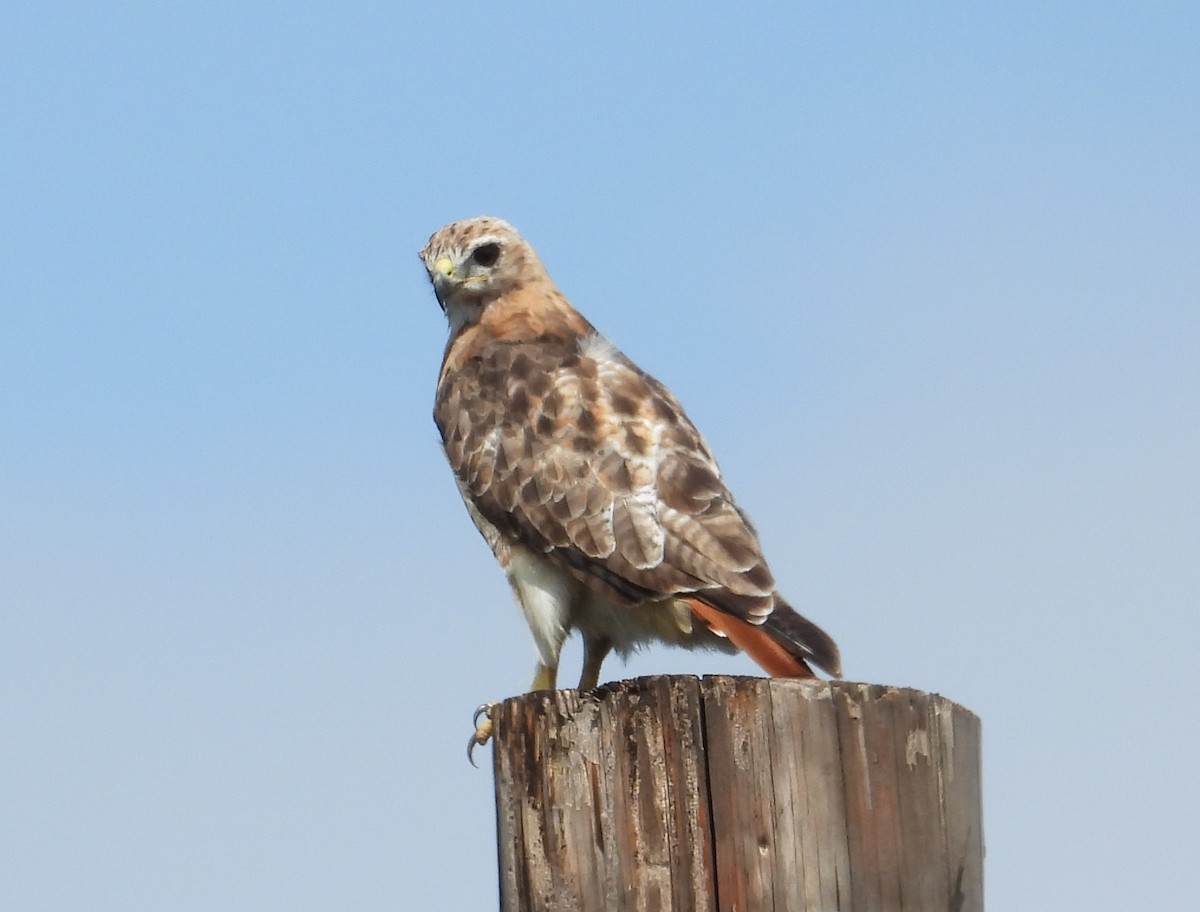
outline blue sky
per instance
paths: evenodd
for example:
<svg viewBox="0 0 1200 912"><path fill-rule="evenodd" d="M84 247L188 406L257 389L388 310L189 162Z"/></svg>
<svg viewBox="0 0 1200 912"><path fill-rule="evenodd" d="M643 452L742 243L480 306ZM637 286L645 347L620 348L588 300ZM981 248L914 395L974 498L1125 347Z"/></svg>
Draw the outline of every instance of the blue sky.
<svg viewBox="0 0 1200 912"><path fill-rule="evenodd" d="M462 756L474 706L528 686L534 649L500 574L460 505L429 416L445 326L415 255L434 228L465 215L500 214L525 232L571 299L618 345L673 388L714 447L789 599L839 638L848 678L937 690L983 717L988 908L1180 908L1196 896L1195 659L1200 573L1200 14L1194 4L745 4L740 6L248 3L6 4L0 15L0 813L0 908L30 910L490 908L496 895L491 779ZM755 673L749 660L657 650L606 673Z"/></svg>

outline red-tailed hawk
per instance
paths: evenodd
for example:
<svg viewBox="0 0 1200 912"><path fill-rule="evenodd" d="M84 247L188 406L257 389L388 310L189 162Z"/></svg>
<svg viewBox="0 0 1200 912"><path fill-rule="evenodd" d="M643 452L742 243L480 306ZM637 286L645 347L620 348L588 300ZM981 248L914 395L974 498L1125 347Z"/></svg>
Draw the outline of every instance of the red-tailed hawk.
<svg viewBox="0 0 1200 912"><path fill-rule="evenodd" d="M571 630L581 633L584 652L580 689L595 688L603 660L612 650L624 656L645 643L659 641L689 648L742 649L772 676L813 677L810 664L840 675L839 651L829 635L797 613L778 594L752 525L734 502L710 450L673 395L599 334L556 287L533 249L506 221L482 216L448 225L434 233L420 254L451 328L436 391L434 418L468 512L503 567L541 655L531 690L555 688L561 648Z"/></svg>

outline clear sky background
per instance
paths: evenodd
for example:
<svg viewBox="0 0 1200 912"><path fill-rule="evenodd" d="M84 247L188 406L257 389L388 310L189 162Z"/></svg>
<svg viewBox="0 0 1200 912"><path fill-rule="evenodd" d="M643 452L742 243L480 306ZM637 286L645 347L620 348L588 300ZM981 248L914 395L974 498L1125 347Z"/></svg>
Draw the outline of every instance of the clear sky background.
<svg viewBox="0 0 1200 912"><path fill-rule="evenodd" d="M789 599L839 638L848 678L937 690L983 718L988 909L1192 909L1198 888L1196 657L1200 592L1200 10L1195 3L745 4L4 3L0 20L0 907L8 911L489 909L497 902L491 776L463 756L473 707L529 685L534 649L501 575L460 505L429 414L446 328L415 254L434 228L485 212L517 224L575 303L619 346L673 388L714 447ZM606 673L756 673L750 660L656 649Z"/></svg>

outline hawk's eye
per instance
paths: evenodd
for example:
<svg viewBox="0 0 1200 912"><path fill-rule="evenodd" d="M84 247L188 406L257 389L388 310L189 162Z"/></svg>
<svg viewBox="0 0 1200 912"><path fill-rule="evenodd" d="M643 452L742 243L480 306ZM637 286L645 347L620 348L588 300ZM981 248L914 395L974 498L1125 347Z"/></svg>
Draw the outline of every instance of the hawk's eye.
<svg viewBox="0 0 1200 912"><path fill-rule="evenodd" d="M495 265L499 258L500 254L500 246L496 243L486 243L475 249L472 254L472 259L476 264L485 268L489 268Z"/></svg>

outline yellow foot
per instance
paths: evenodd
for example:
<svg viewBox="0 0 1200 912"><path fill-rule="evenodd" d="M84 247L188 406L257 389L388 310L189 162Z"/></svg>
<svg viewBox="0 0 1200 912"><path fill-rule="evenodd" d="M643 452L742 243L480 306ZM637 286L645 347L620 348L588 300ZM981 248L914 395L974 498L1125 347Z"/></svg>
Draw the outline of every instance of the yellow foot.
<svg viewBox="0 0 1200 912"><path fill-rule="evenodd" d="M467 751L468 758L472 765L476 766L473 756L473 752L476 746L484 745L491 739L494 728L492 713L500 703L494 702L487 702L477 708L473 716L473 723L476 727L475 731L468 742Z"/></svg>

